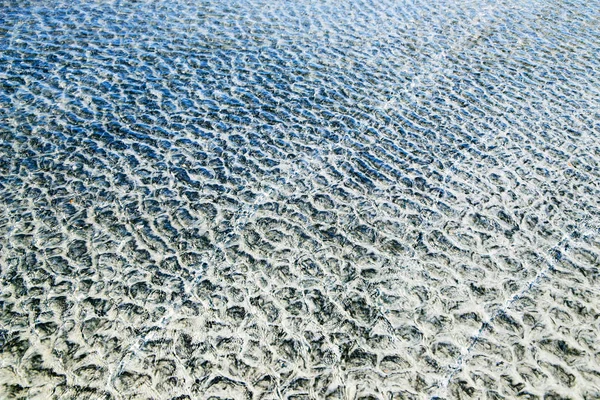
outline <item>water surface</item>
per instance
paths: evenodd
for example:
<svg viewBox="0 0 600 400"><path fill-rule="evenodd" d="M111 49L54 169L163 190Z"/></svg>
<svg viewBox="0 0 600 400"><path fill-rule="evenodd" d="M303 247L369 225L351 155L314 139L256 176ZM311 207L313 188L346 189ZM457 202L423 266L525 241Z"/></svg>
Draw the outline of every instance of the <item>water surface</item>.
<svg viewBox="0 0 600 400"><path fill-rule="evenodd" d="M599 162L600 158L600 8L598 2L572 1L236 1L0 1L0 397L36 399L425 399L600 398Z"/></svg>

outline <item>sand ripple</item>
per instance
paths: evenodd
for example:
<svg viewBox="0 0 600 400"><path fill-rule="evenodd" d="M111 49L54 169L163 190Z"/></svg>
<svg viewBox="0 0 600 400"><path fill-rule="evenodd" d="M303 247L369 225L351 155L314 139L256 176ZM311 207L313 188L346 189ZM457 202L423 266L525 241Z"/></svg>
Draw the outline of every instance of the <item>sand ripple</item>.
<svg viewBox="0 0 600 400"><path fill-rule="evenodd" d="M0 1L0 397L38 399L423 399L600 398L600 260L599 217L600 103L598 3L578 1L278 1Z"/></svg>

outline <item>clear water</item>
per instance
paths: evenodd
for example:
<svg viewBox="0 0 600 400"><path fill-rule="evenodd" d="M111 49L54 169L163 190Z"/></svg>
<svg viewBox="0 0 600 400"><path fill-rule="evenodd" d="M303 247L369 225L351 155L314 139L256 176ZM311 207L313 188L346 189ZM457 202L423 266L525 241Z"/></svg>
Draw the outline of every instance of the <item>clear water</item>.
<svg viewBox="0 0 600 400"><path fill-rule="evenodd" d="M600 3L592 1L260 1L40 1L0 0L0 398L58 399L401 399L600 398L600 247L599 230L600 168Z"/></svg>

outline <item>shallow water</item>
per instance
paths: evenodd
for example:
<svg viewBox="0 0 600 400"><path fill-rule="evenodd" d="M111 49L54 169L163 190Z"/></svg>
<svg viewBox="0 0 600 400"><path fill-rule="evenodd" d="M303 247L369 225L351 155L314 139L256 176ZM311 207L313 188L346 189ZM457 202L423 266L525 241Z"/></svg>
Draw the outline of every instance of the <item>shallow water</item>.
<svg viewBox="0 0 600 400"><path fill-rule="evenodd" d="M208 398L263 399L587 398L600 398L600 241L599 237L600 167L600 4L581 1L257 1L17 1L0 1L0 397L37 399Z"/></svg>

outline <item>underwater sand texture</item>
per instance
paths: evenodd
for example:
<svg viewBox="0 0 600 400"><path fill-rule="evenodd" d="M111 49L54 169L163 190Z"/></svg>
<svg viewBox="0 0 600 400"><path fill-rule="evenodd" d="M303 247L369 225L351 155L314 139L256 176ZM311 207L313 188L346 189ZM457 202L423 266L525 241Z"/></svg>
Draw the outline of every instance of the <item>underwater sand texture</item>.
<svg viewBox="0 0 600 400"><path fill-rule="evenodd" d="M600 3L593 1L311 1L256 0L200 1L42 1L0 0L0 399L600 399L600 23Z"/></svg>

